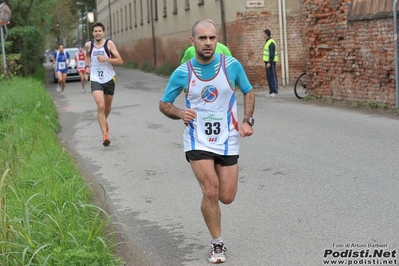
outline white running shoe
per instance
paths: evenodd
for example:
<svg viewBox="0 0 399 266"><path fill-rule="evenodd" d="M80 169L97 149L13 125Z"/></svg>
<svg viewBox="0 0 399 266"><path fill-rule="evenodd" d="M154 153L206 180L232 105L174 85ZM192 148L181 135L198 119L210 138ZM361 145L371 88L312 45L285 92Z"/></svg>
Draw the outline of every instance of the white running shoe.
<svg viewBox="0 0 399 266"><path fill-rule="evenodd" d="M59 84L58 84L56 89L58 93L59 92L61 91L61 88Z"/></svg>
<svg viewBox="0 0 399 266"><path fill-rule="evenodd" d="M211 247L211 249L209 253L209 262L214 263L223 263L226 261L226 257L224 253L228 250L224 247L224 243L219 243L213 244L212 242Z"/></svg>
<svg viewBox="0 0 399 266"><path fill-rule="evenodd" d="M270 95L269 93L269 97L276 97L276 94L275 93L271 93Z"/></svg>
<svg viewBox="0 0 399 266"><path fill-rule="evenodd" d="M82 92L83 95L85 93L85 89L83 89Z"/></svg>
<svg viewBox="0 0 399 266"><path fill-rule="evenodd" d="M61 95L64 96L65 96L64 92L62 92Z"/></svg>

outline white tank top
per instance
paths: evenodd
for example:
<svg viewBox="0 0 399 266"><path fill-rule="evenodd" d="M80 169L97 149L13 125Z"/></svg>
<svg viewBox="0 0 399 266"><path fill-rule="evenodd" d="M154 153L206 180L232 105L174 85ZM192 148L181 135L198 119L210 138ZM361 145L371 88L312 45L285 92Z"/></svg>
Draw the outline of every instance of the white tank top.
<svg viewBox="0 0 399 266"><path fill-rule="evenodd" d="M90 56L91 61L90 70L90 80L93 81L100 83L105 83L111 80L115 75L115 73L114 68L112 64L107 62L99 62L97 58L100 55L109 58L112 56L107 54L108 48L107 46L108 40L106 40L103 47L98 48L94 46L92 41L92 48Z"/></svg>
<svg viewBox="0 0 399 266"><path fill-rule="evenodd" d="M186 96L186 107L196 110L197 114L197 118L192 121L185 127L184 136L184 151L197 150L202 150L211 152L222 155L239 155L239 126L237 114L237 108L235 91L229 84L225 71L225 56L221 56L220 65L216 75L211 80L202 80L194 72L191 64L191 60L187 61L189 76L189 84Z"/></svg>

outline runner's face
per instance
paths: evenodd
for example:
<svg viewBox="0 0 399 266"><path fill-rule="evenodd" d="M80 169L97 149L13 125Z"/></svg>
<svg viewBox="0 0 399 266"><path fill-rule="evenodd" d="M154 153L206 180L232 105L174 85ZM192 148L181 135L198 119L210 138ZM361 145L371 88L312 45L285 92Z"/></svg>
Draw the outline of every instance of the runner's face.
<svg viewBox="0 0 399 266"><path fill-rule="evenodd" d="M63 52L64 51L64 47L65 46L61 45L59 47L59 52Z"/></svg>
<svg viewBox="0 0 399 266"><path fill-rule="evenodd" d="M195 47L197 55L197 59L199 59L200 63L205 63L211 61L213 58L217 42L217 38L216 31L213 25L212 25L205 27L202 25L198 25L196 30L196 34L195 37L191 37L192 39L191 38L192 43Z"/></svg>
<svg viewBox="0 0 399 266"><path fill-rule="evenodd" d="M99 27L94 27L93 32L93 36L96 41L101 41L101 39L102 39L104 35L104 30L103 32L102 27L98 26Z"/></svg>

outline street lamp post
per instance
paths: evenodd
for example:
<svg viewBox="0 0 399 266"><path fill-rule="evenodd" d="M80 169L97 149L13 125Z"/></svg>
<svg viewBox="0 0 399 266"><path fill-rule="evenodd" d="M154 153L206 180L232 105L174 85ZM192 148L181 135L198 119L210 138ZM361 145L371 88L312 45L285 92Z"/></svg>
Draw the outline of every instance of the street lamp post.
<svg viewBox="0 0 399 266"><path fill-rule="evenodd" d="M88 16L88 11L87 4L79 2L76 2L77 5L83 5L85 6L86 14L86 39L87 37L86 41L90 40L89 39L89 31Z"/></svg>

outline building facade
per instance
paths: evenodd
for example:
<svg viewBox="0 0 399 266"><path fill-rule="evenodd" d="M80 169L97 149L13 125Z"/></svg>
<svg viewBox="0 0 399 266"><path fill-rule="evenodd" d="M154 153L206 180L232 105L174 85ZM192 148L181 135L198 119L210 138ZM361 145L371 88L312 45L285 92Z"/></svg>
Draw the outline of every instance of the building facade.
<svg viewBox="0 0 399 266"><path fill-rule="evenodd" d="M265 41L263 30L269 28L277 44L280 60L277 65L277 74L280 86L293 84L301 72L307 71L307 85L311 95L318 95L332 100L367 103L376 103L391 108L395 107L396 92L395 87L395 55L392 8L394 0L97 0L98 21L106 25L107 38L114 39L126 63L132 61L141 64L147 62L159 66L163 64L179 64L183 51L190 45L189 41L191 26L200 19L211 18L218 28L218 39L229 47L233 55L242 63L251 83L255 89L266 89L265 66L262 58Z"/></svg>
<svg viewBox="0 0 399 266"><path fill-rule="evenodd" d="M261 0L257 1L239 0L97 0L97 7L98 21L103 23L106 28L106 37L114 40L125 62L133 61L142 64L148 62L158 66L168 63L178 65L182 56L182 52L190 45L189 39L192 25L200 19L212 19L217 27L218 31L218 40L228 46L234 57L241 61L254 88L267 88L263 58L263 50L265 42L264 29L269 28L278 46L280 61L277 66L277 73L281 85L292 83L300 72L304 71L301 27L301 17L300 0Z"/></svg>

